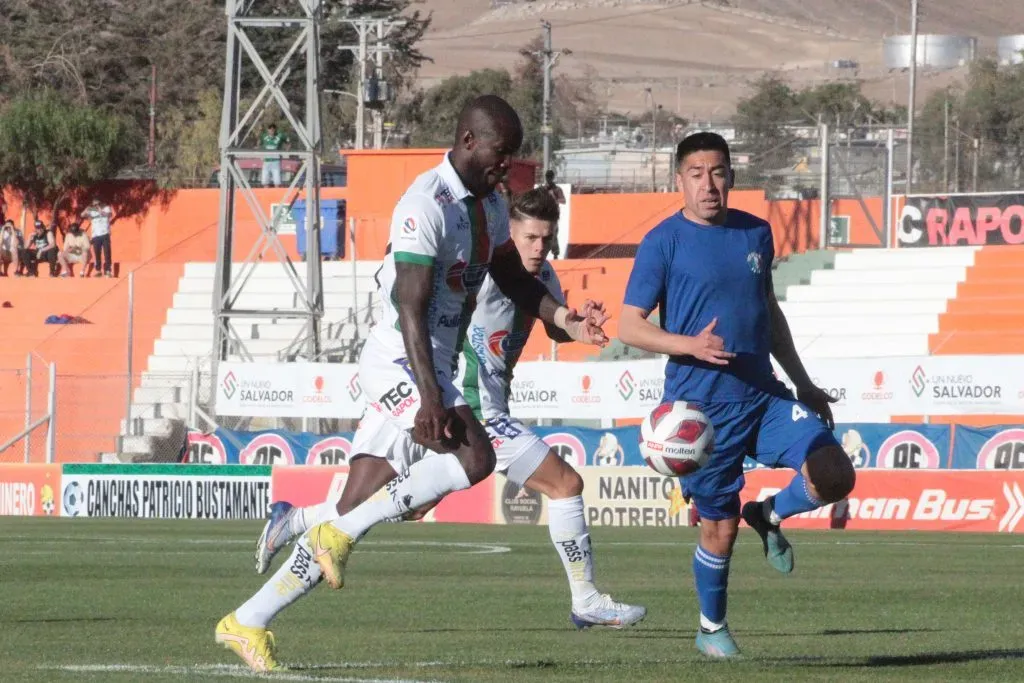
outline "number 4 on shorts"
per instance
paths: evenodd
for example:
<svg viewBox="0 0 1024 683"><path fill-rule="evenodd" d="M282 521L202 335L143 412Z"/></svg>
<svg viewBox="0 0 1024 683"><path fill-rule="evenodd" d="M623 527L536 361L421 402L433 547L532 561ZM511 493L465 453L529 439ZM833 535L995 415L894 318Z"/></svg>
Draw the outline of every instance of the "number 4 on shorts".
<svg viewBox="0 0 1024 683"><path fill-rule="evenodd" d="M808 417L808 412L803 409L799 404L794 404L792 407L792 421L795 422L801 419Z"/></svg>

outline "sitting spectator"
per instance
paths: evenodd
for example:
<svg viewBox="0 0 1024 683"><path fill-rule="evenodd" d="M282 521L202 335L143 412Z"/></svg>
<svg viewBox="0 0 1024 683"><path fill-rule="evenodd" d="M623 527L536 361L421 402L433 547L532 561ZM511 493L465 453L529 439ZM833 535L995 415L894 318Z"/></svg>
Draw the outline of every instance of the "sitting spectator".
<svg viewBox="0 0 1024 683"><path fill-rule="evenodd" d="M63 248L60 252L58 257L62 270L61 277L69 277L73 275L72 264L81 264L79 277L85 277L91 259L90 242L79 223L72 223L69 230L64 239Z"/></svg>
<svg viewBox="0 0 1024 683"><path fill-rule="evenodd" d="M49 263L51 277L56 276L56 271L58 251L52 232L48 230L42 221L35 220L35 231L29 238L26 246L19 256L26 269L26 274L38 277L38 265L42 262Z"/></svg>
<svg viewBox="0 0 1024 683"><path fill-rule="evenodd" d="M111 236L110 231L111 219L113 211L110 206L101 204L100 200L94 198L88 207L82 212L81 217L90 220L91 242L94 253L94 274L98 277L104 274L109 277L113 277L111 258Z"/></svg>
<svg viewBox="0 0 1024 683"><path fill-rule="evenodd" d="M0 230L0 275L7 276L10 268L13 266L15 276L21 276L20 254L24 249L24 237L11 220L6 220Z"/></svg>

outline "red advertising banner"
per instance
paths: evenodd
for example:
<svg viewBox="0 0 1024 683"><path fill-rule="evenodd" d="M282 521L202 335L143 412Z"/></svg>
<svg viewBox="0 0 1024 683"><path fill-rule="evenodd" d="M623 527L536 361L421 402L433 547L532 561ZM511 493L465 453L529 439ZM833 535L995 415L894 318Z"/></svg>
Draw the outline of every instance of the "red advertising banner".
<svg viewBox="0 0 1024 683"><path fill-rule="evenodd" d="M0 468L0 515L37 516L60 516L61 467L57 465L41 464L2 464Z"/></svg>
<svg viewBox="0 0 1024 683"><path fill-rule="evenodd" d="M935 531L1024 533L1024 471L919 470L905 471L873 470L858 470L856 488L845 501L793 517L785 522L786 528L904 531ZM755 470L746 473L746 485L741 495L743 501L762 500L776 493L788 484L793 475L790 471Z"/></svg>
<svg viewBox="0 0 1024 683"><path fill-rule="evenodd" d="M271 503L285 500L297 506L306 506L339 499L348 477L349 466L312 465L308 466L273 466L271 481ZM441 501L422 521L494 524L494 505L495 487L493 475L470 489L453 493Z"/></svg>

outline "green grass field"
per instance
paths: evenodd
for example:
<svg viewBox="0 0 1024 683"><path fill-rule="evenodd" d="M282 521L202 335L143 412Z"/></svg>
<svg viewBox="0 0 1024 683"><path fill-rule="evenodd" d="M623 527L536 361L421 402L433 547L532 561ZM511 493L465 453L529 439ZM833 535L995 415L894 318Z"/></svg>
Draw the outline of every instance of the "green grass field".
<svg viewBox="0 0 1024 683"><path fill-rule="evenodd" d="M302 681L788 681L1024 681L1024 587L1024 540L1015 536L794 532L797 571L785 578L767 567L753 533L742 533L732 564L729 620L745 658L727 663L704 660L692 646L697 614L691 568L695 529L596 529L593 534L599 586L620 599L649 606L647 620L631 630L576 632L569 626L568 588L544 527L405 525L379 527L355 550L344 591L332 592L323 585L275 621L279 657L293 669L271 678ZM217 619L236 607L263 582L252 570L251 550L260 525L247 523L26 519L0 520L0 681L135 681L231 680L251 677L235 657L212 642Z"/></svg>

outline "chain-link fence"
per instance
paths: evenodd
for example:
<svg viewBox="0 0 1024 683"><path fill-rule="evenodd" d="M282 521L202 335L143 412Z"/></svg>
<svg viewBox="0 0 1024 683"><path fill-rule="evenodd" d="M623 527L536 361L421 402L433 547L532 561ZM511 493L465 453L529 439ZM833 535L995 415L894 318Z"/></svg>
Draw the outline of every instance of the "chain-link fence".
<svg viewBox="0 0 1024 683"><path fill-rule="evenodd" d="M687 135L702 130L718 132L730 143L738 189L763 189L770 198L813 198L819 196L821 185L821 127L814 125L799 126L784 122L768 126L756 135L741 131L728 121L698 122L685 125L672 121L660 121L653 127L649 114L646 119L606 118L579 120L577 130L565 131L553 159L560 181L572 183L577 192L638 192L674 190L673 170L675 145ZM954 122L937 130L925 126L914 135L911 192L938 192L1015 191L1024 184L1024 147L1005 141L1006 135L991 130L988 136L960 130ZM834 198L885 195L887 181L886 170L888 130L893 129L892 191L898 195L907 192L907 127L873 124L829 129L830 159L830 195Z"/></svg>
<svg viewBox="0 0 1024 683"><path fill-rule="evenodd" d="M9 442L21 433L25 435L0 452L0 463L43 463L47 461L47 437L48 423L42 420L51 412L50 367L35 354L28 354L24 369L9 369L0 371L0 380L4 389L0 403L0 442ZM24 433L34 426L31 432Z"/></svg>

